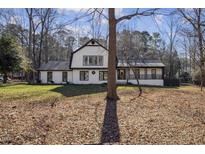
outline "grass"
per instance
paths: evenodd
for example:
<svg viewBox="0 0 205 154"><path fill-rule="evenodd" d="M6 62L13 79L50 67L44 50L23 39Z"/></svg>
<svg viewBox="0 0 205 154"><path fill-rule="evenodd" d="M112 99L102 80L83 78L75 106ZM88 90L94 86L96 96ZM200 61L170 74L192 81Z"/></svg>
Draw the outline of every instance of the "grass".
<svg viewBox="0 0 205 154"><path fill-rule="evenodd" d="M15 83L11 84L8 84L0 85L0 101L24 100L31 101L37 101L42 100L40 101L45 101L48 99L62 99L66 97L72 97L82 95L99 95L106 91L106 85L30 85L26 83ZM174 90L172 89L178 90L193 91L200 92L200 89L196 86L182 86L180 87L172 87L174 88L166 87L142 87L143 91L146 92L160 90ZM126 86L118 86L117 90L122 91L137 91L139 87L132 85L128 85Z"/></svg>
<svg viewBox="0 0 205 154"><path fill-rule="evenodd" d="M204 104L205 92L201 92L199 87L195 86L184 86L171 88L165 87L143 87L143 93L141 97L138 97L138 88L132 85L126 86L118 86L118 93L120 100L116 102L109 102L104 99L106 95L106 85L29 85L25 83L20 83L14 84L0 85L0 144L101 144L105 143L114 144L205 144L205 108Z"/></svg>
<svg viewBox="0 0 205 154"><path fill-rule="evenodd" d="M0 86L0 101L13 100L23 100L21 99L28 100L26 99L33 100L42 100L50 98L57 98L70 97L79 95L83 95L97 93L102 92L106 90L106 87L103 85L29 85L25 83L20 83L22 84L14 84L8 85L10 84Z"/></svg>
<svg viewBox="0 0 205 154"><path fill-rule="evenodd" d="M18 84L16 85L4 86L0 87L0 100L2 101L9 100L13 100L30 99L41 99L49 97L59 97L60 95L60 94L50 91L51 90L60 86L47 85L49 86L32 85L22 84Z"/></svg>

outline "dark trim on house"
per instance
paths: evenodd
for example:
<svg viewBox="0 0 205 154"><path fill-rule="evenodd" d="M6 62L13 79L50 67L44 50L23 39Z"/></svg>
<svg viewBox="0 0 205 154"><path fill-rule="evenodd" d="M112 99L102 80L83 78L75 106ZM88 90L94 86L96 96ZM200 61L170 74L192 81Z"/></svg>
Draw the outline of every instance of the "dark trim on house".
<svg viewBox="0 0 205 154"><path fill-rule="evenodd" d="M68 70L37 70L40 71L72 71L74 69L108 69L108 67L91 67L93 68L89 67L74 67ZM164 73L164 67L162 66L158 67L160 66L156 67L158 66L154 67L153 66L151 67L141 67L133 66L132 68L162 68L162 73ZM124 69L129 68L131 67L117 67L116 70L119 69ZM163 75L164 77L164 74Z"/></svg>
<svg viewBox="0 0 205 154"><path fill-rule="evenodd" d="M89 41L79 48L73 52L71 53L75 53L78 52L78 51L86 46L100 46L106 50L108 51L108 49L102 45L96 40L94 39L90 39ZM87 45L91 42L93 41L95 42L99 45Z"/></svg>
<svg viewBox="0 0 205 154"><path fill-rule="evenodd" d="M163 66L162 71L162 79L164 80L165 68Z"/></svg>
<svg viewBox="0 0 205 154"><path fill-rule="evenodd" d="M73 54L74 54L86 46L93 46L94 47L99 46L103 48L107 51L108 51L108 49L102 45L96 40L94 39L92 39L90 40L82 46L73 52L71 54L70 65L69 66L71 69L71 66L73 58ZM91 42L93 41L95 42L99 45L87 45Z"/></svg>
<svg viewBox="0 0 205 154"><path fill-rule="evenodd" d="M144 78L142 79L137 79L140 80L164 80L162 78L160 79L150 79ZM116 80L123 81L127 81L127 79L123 79L123 80L118 79ZM137 80L135 79L128 79L128 83L130 80Z"/></svg>
<svg viewBox="0 0 205 154"><path fill-rule="evenodd" d="M81 67L77 68L71 68L74 69L109 69L106 67L98 67L100 68L96 67L91 68L85 67L83 68Z"/></svg>
<svg viewBox="0 0 205 154"><path fill-rule="evenodd" d="M130 66L132 67L126 66L118 66L117 69L124 68L164 68L166 66L145 66L147 67L143 66Z"/></svg>
<svg viewBox="0 0 205 154"><path fill-rule="evenodd" d="M41 71L72 71L72 69L68 69L70 70L38 70Z"/></svg>

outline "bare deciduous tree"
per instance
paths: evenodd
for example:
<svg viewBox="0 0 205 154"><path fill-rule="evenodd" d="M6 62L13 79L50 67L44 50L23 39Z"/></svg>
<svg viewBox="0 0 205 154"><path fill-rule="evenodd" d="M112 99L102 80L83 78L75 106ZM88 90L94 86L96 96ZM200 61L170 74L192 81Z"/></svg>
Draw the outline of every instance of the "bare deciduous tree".
<svg viewBox="0 0 205 154"><path fill-rule="evenodd" d="M203 73L205 69L204 66L205 62L205 58L204 41L205 23L205 18L204 20L205 14L205 10L200 8L196 8L192 9L178 9L178 11L182 18L185 19L194 30L191 34L197 38L197 44L199 51L198 55L199 57L199 61L200 75L201 85L200 83L201 90L202 92L203 86Z"/></svg>
<svg viewBox="0 0 205 154"><path fill-rule="evenodd" d="M107 89L108 89L107 93L107 97L108 99L117 100L118 98L116 88L117 90L116 81L116 73L115 68L116 70L116 57L117 53L116 44L116 25L124 20L129 20L137 16L147 16L154 15L157 9L151 9L145 10L135 9L137 10L133 13L126 15L120 17L116 19L115 14L115 10L114 8L110 8L108 9L109 21L109 47L108 66L108 84Z"/></svg>

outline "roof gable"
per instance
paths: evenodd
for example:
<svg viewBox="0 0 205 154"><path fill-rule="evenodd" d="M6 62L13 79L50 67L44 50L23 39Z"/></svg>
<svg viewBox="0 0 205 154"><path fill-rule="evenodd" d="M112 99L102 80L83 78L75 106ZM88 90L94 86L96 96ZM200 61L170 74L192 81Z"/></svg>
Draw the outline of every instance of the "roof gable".
<svg viewBox="0 0 205 154"><path fill-rule="evenodd" d="M82 46L73 52L72 51L71 58L69 66L71 69L71 66L73 58L73 54L74 54L83 48L87 46L93 46L94 47L99 46L103 48L107 51L109 50L101 44L96 40L94 39L92 39L90 40Z"/></svg>
<svg viewBox="0 0 205 154"><path fill-rule="evenodd" d="M73 54L77 52L86 46L100 46L106 50L108 51L108 49L101 44L96 40L94 39L92 39L90 40L82 46L73 52L71 53Z"/></svg>

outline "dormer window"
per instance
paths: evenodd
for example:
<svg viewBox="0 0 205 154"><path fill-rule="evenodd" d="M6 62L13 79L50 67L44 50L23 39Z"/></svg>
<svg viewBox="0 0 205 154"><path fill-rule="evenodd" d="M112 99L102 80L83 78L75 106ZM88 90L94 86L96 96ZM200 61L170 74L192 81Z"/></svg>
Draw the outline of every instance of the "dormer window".
<svg viewBox="0 0 205 154"><path fill-rule="evenodd" d="M83 56L83 66L103 66L103 56Z"/></svg>

